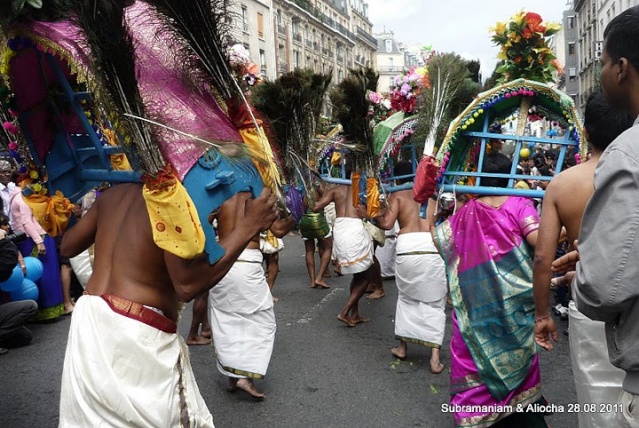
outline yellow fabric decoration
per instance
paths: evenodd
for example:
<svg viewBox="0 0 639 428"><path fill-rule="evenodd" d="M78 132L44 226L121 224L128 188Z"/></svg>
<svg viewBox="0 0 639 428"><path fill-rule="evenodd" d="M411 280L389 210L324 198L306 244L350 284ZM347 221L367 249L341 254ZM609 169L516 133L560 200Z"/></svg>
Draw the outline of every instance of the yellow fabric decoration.
<svg viewBox="0 0 639 428"><path fill-rule="evenodd" d="M111 163L115 171L128 171L133 170L125 154L120 153L111 155L110 156ZM101 127L101 130L107 141L111 146L118 146L121 144L114 129Z"/></svg>
<svg viewBox="0 0 639 428"><path fill-rule="evenodd" d="M378 180L374 178L367 178L366 181L367 208L367 214L368 218L372 218L376 217L379 213L380 209L380 196L378 184Z"/></svg>
<svg viewBox="0 0 639 428"><path fill-rule="evenodd" d="M146 176L143 190L143 194L151 222L153 238L157 246L179 257L186 259L191 259L204 252L205 238L204 233L194 204L183 185L172 172L168 172L159 179L150 179Z"/></svg>
<svg viewBox="0 0 639 428"><path fill-rule="evenodd" d="M47 234L53 237L57 237L65 231L73 209L73 205L61 192L57 191L54 196L50 196L34 193L27 197L23 195L23 199L27 205L31 208L34 217L43 228Z"/></svg>
<svg viewBox="0 0 639 428"><path fill-rule="evenodd" d="M248 153L252 161L259 173L265 187L269 188L274 194L278 194L278 189L281 185L281 178L278 170L276 166L275 158L270 144L266 136L262 127L260 125L259 132L253 127L241 129L239 130L241 137L248 149Z"/></svg>
<svg viewBox="0 0 639 428"><path fill-rule="evenodd" d="M265 238L264 238L266 242L275 248L278 248L279 244L277 237L269 230L267 230Z"/></svg>
<svg viewBox="0 0 639 428"><path fill-rule="evenodd" d="M332 154L330 162L332 166L340 165L342 157L342 156L341 152L335 151Z"/></svg>
<svg viewBox="0 0 639 428"><path fill-rule="evenodd" d="M359 204L360 201L359 196L360 180L361 174L359 173L352 173L351 176L352 195L352 199L353 207L357 208Z"/></svg>

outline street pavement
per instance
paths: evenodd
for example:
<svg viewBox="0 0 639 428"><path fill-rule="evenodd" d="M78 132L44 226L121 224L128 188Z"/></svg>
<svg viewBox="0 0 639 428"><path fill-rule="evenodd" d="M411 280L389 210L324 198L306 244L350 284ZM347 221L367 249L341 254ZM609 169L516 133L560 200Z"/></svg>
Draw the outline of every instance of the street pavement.
<svg viewBox="0 0 639 428"><path fill-rule="evenodd" d="M449 402L448 394L450 322L450 307L447 308L447 329L441 356L447 368L441 375L431 374L429 368L430 349L410 344L408 358L404 361L396 360L388 350L395 345L393 323L397 292L393 279L384 281L386 297L375 301L362 299L359 312L371 318L371 322L351 328L335 319L347 299L350 276L328 278L330 290L310 289L304 261L304 246L300 236L287 236L280 258L280 272L274 290L280 300L275 306L277 329L275 346L266 379L255 382L268 398L258 403L242 392L232 394L225 391L226 379L217 371L212 346L191 346L191 361L199 387L218 427L452 427L452 414L442 412L442 405ZM70 316L47 324L33 324L34 340L30 346L12 350L0 357L0 382L3 391L0 395L0 427L57 427L60 381ZM567 337L562 333L568 322L559 320L560 341L553 352L541 351L541 366L544 395L549 402L565 408L576 401ZM578 426L576 414L556 413L546 419L553 428L570 428ZM178 331L185 337L189 330L192 312L190 303L182 313Z"/></svg>

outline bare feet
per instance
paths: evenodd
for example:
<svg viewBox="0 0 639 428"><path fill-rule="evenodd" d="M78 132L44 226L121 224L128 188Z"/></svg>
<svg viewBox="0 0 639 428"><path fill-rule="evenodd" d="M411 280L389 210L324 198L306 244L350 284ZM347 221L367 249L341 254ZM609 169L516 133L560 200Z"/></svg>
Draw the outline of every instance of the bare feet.
<svg viewBox="0 0 639 428"><path fill-rule="evenodd" d="M436 362L431 361L430 364L431 368L431 372L434 374L440 374L445 369L445 365L438 361Z"/></svg>
<svg viewBox="0 0 639 428"><path fill-rule="evenodd" d="M64 315L69 315L73 312L74 308L74 305L71 303L67 304L64 304Z"/></svg>
<svg viewBox="0 0 639 428"><path fill-rule="evenodd" d="M209 329L205 330L202 330L200 334L200 336L204 337L205 338L211 339L212 337L212 331Z"/></svg>
<svg viewBox="0 0 639 428"><path fill-rule="evenodd" d="M400 340L400 342L399 346L395 348L391 348L391 353L397 358L401 360L404 360L406 356L407 352L407 342Z"/></svg>
<svg viewBox="0 0 639 428"><path fill-rule="evenodd" d="M337 319L345 323L350 327L355 327L357 323L353 323L348 317L343 317L341 314L337 316Z"/></svg>
<svg viewBox="0 0 639 428"><path fill-rule="evenodd" d="M383 289L374 289L374 291L368 297L367 295L367 299L373 300L382 298L386 295L385 294Z"/></svg>
<svg viewBox="0 0 639 428"><path fill-rule="evenodd" d="M391 348L391 351L392 355L401 360L404 360L406 357L406 349L401 347L394 347L396 348Z"/></svg>
<svg viewBox="0 0 639 428"><path fill-rule="evenodd" d="M254 398L259 401L263 400L265 397L265 395L257 390L252 379L242 378L235 381L235 388L240 389L246 392Z"/></svg>
<svg viewBox="0 0 639 428"><path fill-rule="evenodd" d="M210 344L212 340L211 339L210 337L204 337L202 334L195 336L189 336L186 341L187 345L206 345Z"/></svg>
<svg viewBox="0 0 639 428"><path fill-rule="evenodd" d="M272 294L272 299L274 303L275 303L279 302L279 298L273 295Z"/></svg>
<svg viewBox="0 0 639 428"><path fill-rule="evenodd" d="M331 274L327 269L322 275L322 277L327 278L331 278Z"/></svg>
<svg viewBox="0 0 639 428"><path fill-rule="evenodd" d="M237 378L229 377L227 387L227 391L232 393L237 391L237 383L239 379Z"/></svg>
<svg viewBox="0 0 639 428"><path fill-rule="evenodd" d="M366 317L363 317L358 315L359 316L351 317L351 322L355 323L353 324L366 323L370 321L370 318Z"/></svg>
<svg viewBox="0 0 639 428"><path fill-rule="evenodd" d="M331 287L327 285L323 279L319 279L321 280L316 280L314 284L316 287L318 286L324 289L327 289ZM314 286L313 288L315 288Z"/></svg>

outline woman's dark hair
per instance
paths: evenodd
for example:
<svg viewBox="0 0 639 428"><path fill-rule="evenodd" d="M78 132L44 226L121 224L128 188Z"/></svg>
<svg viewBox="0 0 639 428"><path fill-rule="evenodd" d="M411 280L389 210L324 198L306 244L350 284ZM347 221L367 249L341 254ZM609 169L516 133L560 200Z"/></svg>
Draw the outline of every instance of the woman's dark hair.
<svg viewBox="0 0 639 428"><path fill-rule="evenodd" d="M584 126L588 134L588 144L602 152L603 152L614 139L633 125L635 118L631 115L611 107L606 100L605 96L600 92L594 92L588 99L585 110L584 122Z"/></svg>
<svg viewBox="0 0 639 428"><path fill-rule="evenodd" d="M482 173L510 174L512 166L512 163L506 155L499 153L489 153L485 155L482 167ZM510 179L509 178L481 177L481 186L492 187L500 187L504 188L507 187Z"/></svg>
<svg viewBox="0 0 639 428"><path fill-rule="evenodd" d="M8 216L2 213L0 213L0 226L4 226L9 225L10 221Z"/></svg>

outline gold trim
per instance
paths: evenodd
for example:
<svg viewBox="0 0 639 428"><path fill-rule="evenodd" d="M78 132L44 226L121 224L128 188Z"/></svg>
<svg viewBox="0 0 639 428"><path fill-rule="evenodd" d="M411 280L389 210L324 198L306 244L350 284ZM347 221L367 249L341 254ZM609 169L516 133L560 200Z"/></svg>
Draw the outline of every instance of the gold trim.
<svg viewBox="0 0 639 428"><path fill-rule="evenodd" d="M226 366L220 365L225 371L241 376L243 376L252 379L262 379L266 376L263 375L250 372L244 370L236 369L231 368Z"/></svg>
<svg viewBox="0 0 639 428"><path fill-rule="evenodd" d="M395 335L395 339L403 341L409 343L417 344L432 348L440 349L441 348L441 344L437 344L433 342L423 341L423 340L411 338Z"/></svg>

